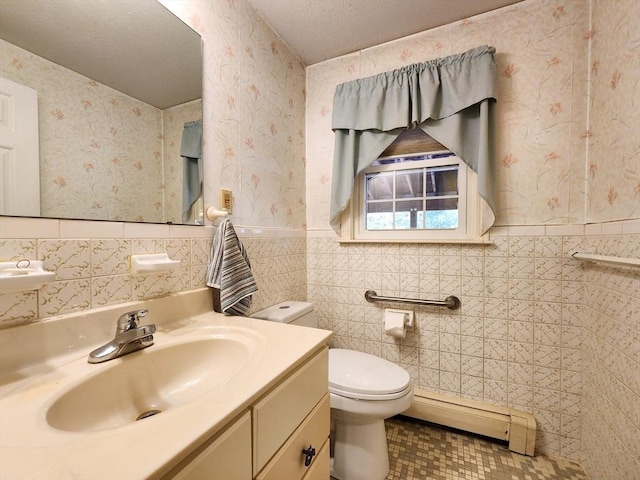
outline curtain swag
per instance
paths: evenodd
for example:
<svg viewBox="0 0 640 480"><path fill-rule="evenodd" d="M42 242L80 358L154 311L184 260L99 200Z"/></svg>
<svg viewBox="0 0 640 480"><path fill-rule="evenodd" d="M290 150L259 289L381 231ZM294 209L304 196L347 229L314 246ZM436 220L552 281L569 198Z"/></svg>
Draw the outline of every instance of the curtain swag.
<svg viewBox="0 0 640 480"><path fill-rule="evenodd" d="M404 129L418 126L453 152L478 174L478 193L491 209L483 223L483 234L494 223L496 207L493 165L495 121L494 114L497 87L495 47L481 46L462 53L404 67L396 70L338 85L334 94L332 128L335 134L335 143L331 200L331 226L340 234L340 217L351 197L356 176L370 165L397 137Z"/></svg>

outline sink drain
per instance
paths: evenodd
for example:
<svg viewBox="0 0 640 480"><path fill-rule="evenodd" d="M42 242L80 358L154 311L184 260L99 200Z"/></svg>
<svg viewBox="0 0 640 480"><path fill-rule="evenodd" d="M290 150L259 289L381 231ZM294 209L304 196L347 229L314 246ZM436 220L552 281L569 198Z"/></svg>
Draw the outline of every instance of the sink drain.
<svg viewBox="0 0 640 480"><path fill-rule="evenodd" d="M136 421L137 421L156 415L162 412L162 411L157 409L153 409L144 412L139 415L136 419Z"/></svg>

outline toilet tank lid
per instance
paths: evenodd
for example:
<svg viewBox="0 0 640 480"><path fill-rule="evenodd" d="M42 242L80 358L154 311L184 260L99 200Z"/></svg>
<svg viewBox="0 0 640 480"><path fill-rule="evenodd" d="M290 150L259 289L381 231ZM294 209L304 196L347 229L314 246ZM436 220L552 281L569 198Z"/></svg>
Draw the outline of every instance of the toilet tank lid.
<svg viewBox="0 0 640 480"><path fill-rule="evenodd" d="M251 315L251 317L266 320L284 323L290 323L303 316L304 315L313 311L314 307L312 303L295 301L286 301L259 311Z"/></svg>

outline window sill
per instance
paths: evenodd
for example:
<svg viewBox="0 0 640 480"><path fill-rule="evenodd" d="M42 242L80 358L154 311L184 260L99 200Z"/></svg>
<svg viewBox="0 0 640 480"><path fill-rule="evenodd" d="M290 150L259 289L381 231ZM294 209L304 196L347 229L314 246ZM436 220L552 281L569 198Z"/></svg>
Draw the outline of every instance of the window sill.
<svg viewBox="0 0 640 480"><path fill-rule="evenodd" d="M339 244L418 244L460 244L483 245L491 245L495 243L492 240L483 238L474 238L470 239L338 239Z"/></svg>

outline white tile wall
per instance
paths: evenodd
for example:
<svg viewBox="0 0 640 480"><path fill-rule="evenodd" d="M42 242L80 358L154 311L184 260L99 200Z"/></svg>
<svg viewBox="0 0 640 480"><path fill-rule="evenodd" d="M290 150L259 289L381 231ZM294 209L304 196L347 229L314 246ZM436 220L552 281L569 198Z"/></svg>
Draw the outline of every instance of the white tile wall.
<svg viewBox="0 0 640 480"><path fill-rule="evenodd" d="M585 309L580 379L567 379L569 385L582 381L582 394L567 398L581 408L582 446L582 457L585 467L593 479L637 479L640 471L640 366L640 269L616 268L595 264L585 264L584 273L585 294L584 299ZM587 244L597 253L636 258L640 258L640 238L634 225L640 225L640 221L622 223L622 231L636 232L628 235L596 235L587 237ZM610 225L601 232L620 230Z"/></svg>
<svg viewBox="0 0 640 480"><path fill-rule="evenodd" d="M56 281L37 291L0 294L0 328L22 324L57 315L95 308L204 287L214 229L210 227L197 227L149 224L128 224L117 222L96 222L0 217L0 261L17 261L23 258L44 260L44 269L56 272ZM252 306L254 311L285 300L304 300L306 296L306 239L303 231L238 227L238 233L248 252L259 288ZM172 259L181 260L181 268L170 273L136 276L131 276L129 272L130 255L140 253L156 253L167 252Z"/></svg>
<svg viewBox="0 0 640 480"><path fill-rule="evenodd" d="M628 272L607 291L620 308L606 307L593 292L593 282L599 271L568 257L570 251L580 248L590 248L599 253L640 257L638 234L593 237L603 230L579 225L565 226L536 226L496 228L492 230L493 245L457 245L339 244L331 232L310 231L307 245L308 299L314 303L322 326L335 330L334 345L377 354L408 369L417 387L519 409L534 414L538 422L537 451L581 460L581 440L585 401L582 396L583 386L593 387L592 381L584 382L584 367L594 361L585 347L584 335L595 339L588 326L595 310L602 310L622 320L601 319L611 328L633 317L626 327L626 359L634 368L624 367L625 371L637 373L640 276L637 271ZM383 334L383 305L366 303L363 292L372 288L382 295L441 299L453 293L461 298L462 308L454 312L433 307L415 307L418 323L416 331L399 340ZM634 231L635 220L607 227L609 231ZM637 395L639 380L627 379L624 385ZM598 392L592 397L595 403L603 396Z"/></svg>

